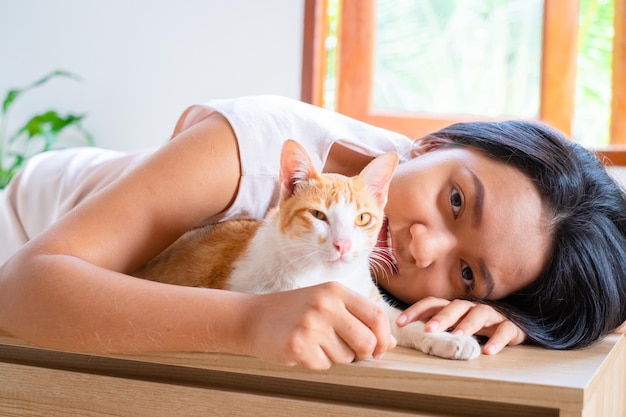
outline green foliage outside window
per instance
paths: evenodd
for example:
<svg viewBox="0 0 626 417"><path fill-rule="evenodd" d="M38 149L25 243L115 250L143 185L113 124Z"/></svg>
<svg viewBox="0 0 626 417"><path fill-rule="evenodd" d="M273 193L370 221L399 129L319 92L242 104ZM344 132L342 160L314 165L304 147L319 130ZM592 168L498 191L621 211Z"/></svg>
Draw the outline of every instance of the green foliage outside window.
<svg viewBox="0 0 626 417"><path fill-rule="evenodd" d="M410 33L429 27L438 27L442 37L448 24L453 28L458 28L461 23L467 24L470 18L477 21L477 30L494 30L491 23L487 28L477 17L495 14L497 9L506 9L515 6L516 1L508 0L445 0L391 0L380 4L390 3L392 13L379 15L378 23L379 29L386 27L396 36L388 46L398 52L385 55L383 66L400 79L397 90L404 94L414 88L418 92L417 97L424 97L429 107L434 106L434 101L439 100L448 113L455 113L451 109L458 104L461 91L456 90L445 92L445 88L451 86L451 77L461 77L463 67L453 66L449 69L444 59L432 61L427 65L418 66L419 72L407 66L407 55L423 56L426 51L414 38L402 34L403 27ZM614 0L580 0L579 12L577 73L575 91L575 111L572 129L574 140L586 146L601 147L609 144L612 63L614 28ZM341 0L329 0L328 15L329 33L326 43L326 51L328 55L324 106L334 108L337 29ZM539 83L525 83L511 77L504 65L498 70L491 61L487 81L510 78L510 90L539 89ZM476 83L464 83L475 90L467 98L469 107L477 107L478 96L493 94L487 89L476 89ZM502 44L504 36L489 36L489 50L504 50ZM537 106L538 96L536 91L537 100L521 99L521 107ZM414 9L422 12L417 17L427 20L417 25L415 16L406 11ZM531 55L534 65L539 66L540 54ZM412 110L403 104L396 105L395 110ZM506 114L510 117L529 117L529 114ZM385 94L393 95L392 88L383 88ZM446 73L450 75L443 80L432 81ZM425 95L424 89L431 89L435 92L429 96ZM449 48L443 48L442 54L453 53ZM522 0L516 4L526 6L528 2ZM541 31L541 25L538 21L536 31ZM512 51L519 54L519 45ZM427 38L425 44L431 43L432 38ZM426 9L431 11L429 21ZM505 105L511 105L509 97ZM525 69L520 74L529 74Z"/></svg>
<svg viewBox="0 0 626 417"><path fill-rule="evenodd" d="M614 0L580 0L580 6L578 35L579 51L577 67L576 92L576 97L573 133L574 140L586 146L606 146L609 142L610 128L612 60L614 30L613 26L614 16Z"/></svg>

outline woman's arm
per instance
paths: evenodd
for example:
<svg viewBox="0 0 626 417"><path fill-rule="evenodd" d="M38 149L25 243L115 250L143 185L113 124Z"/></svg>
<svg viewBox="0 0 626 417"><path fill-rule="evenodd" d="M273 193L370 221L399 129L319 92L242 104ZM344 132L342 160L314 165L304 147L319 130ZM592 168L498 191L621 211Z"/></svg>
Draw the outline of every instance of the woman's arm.
<svg viewBox="0 0 626 417"><path fill-rule="evenodd" d="M140 320L161 319L158 309L164 295L174 290L150 286L121 274L135 269L166 247L180 235L202 219L223 210L236 193L239 171L236 142L228 124L218 115L204 119L169 142L130 174L122 178L78 206L43 233L31 241L0 269L0 326L15 335L48 346L82 350L106 349L101 343L110 345L109 349L119 351L130 348L125 340L127 335L120 326L124 316L132 327ZM138 305L138 291L145 291L145 296ZM123 338L110 334L119 331ZM104 331L106 340L99 341Z"/></svg>
<svg viewBox="0 0 626 417"><path fill-rule="evenodd" d="M218 290L176 286L143 280L101 269L78 259L61 255L40 255L28 262L25 273L30 279L7 280L2 286L2 303L0 309L3 329L43 346L73 351L107 353L126 353L152 351L199 351L232 353L249 355L284 365L298 364L315 369L326 369L334 363L349 363L354 360L380 356L395 345L384 314L377 306L337 283L331 283L288 292L258 295ZM19 265L19 260L11 264Z"/></svg>
<svg viewBox="0 0 626 417"><path fill-rule="evenodd" d="M128 175L87 200L23 248L0 268L0 328L37 344L54 348L93 352L184 351L219 351L248 354L287 364L301 363L311 367L327 367L330 362L343 362L381 353L393 346L383 312L344 291L328 285L298 291L298 297L286 293L262 296L214 290L178 287L141 280L123 274L141 266L198 222L227 208L236 194L240 173L236 139L228 123L221 116L214 114L182 132ZM266 322L276 319L276 308L297 297L301 303L298 317L286 313L284 322ZM328 299L345 307L334 312L318 307ZM342 325L356 321L360 323L353 334L342 330ZM293 342L304 334L309 349L304 351L301 343ZM251 320L271 335L263 335L250 325ZM301 330L315 328L317 332Z"/></svg>

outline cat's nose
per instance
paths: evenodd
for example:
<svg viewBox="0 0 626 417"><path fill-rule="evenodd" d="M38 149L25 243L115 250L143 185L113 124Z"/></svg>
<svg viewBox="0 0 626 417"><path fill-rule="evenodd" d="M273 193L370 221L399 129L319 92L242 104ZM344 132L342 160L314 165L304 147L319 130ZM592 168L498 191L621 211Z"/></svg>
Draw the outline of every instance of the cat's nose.
<svg viewBox="0 0 626 417"><path fill-rule="evenodd" d="M351 241L348 239L336 239L332 242L336 250L342 255L343 255L348 251L350 250L351 246Z"/></svg>

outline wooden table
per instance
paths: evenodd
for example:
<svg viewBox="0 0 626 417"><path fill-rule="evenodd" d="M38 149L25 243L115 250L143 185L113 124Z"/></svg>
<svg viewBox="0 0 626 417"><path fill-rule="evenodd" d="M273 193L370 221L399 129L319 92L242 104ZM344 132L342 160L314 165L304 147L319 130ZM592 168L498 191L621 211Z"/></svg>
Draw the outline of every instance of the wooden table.
<svg viewBox="0 0 626 417"><path fill-rule="evenodd" d="M502 417L508 416L626 417L626 336L610 336L590 349L575 351L553 351L524 346L506 348L502 353L467 362L450 361L427 356L404 348L396 348L380 360L365 361L347 366L337 366L324 373L269 365L253 358L218 354L185 354L181 353L101 356L70 353L37 348L0 332L0 416L150 416L302 416L397 416L401 415Z"/></svg>

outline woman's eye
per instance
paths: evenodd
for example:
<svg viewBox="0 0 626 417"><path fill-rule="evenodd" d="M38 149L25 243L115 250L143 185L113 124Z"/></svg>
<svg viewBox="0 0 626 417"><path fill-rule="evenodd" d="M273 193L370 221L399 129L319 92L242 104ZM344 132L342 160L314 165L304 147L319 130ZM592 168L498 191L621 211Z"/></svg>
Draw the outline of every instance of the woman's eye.
<svg viewBox="0 0 626 417"><path fill-rule="evenodd" d="M312 209L310 212L315 218L320 220L325 221L327 220L327 216L322 212L321 211Z"/></svg>
<svg viewBox="0 0 626 417"><path fill-rule="evenodd" d="M358 226L366 226L370 223L371 219L371 214L366 212L358 215L355 220L355 224Z"/></svg>
<svg viewBox="0 0 626 417"><path fill-rule="evenodd" d="M453 212L455 218L458 217L461 212L463 205L463 197L461 193L455 188L453 188L450 195L450 204L452 208Z"/></svg>
<svg viewBox="0 0 626 417"><path fill-rule="evenodd" d="M470 292L474 287L475 282L473 272L471 268L466 264L463 261L461 268L461 277L463 281L463 282L467 287Z"/></svg>

